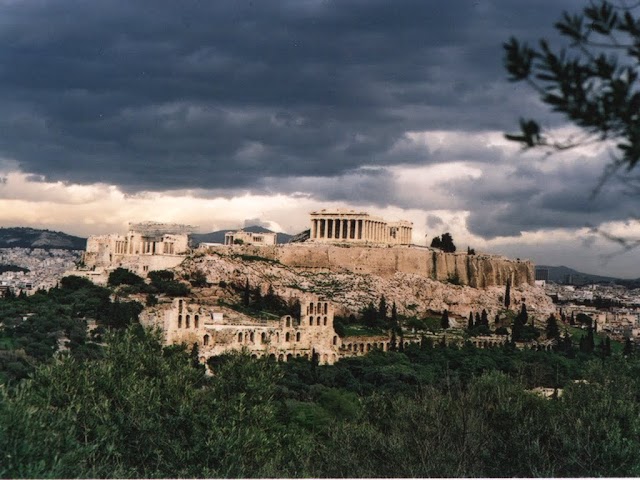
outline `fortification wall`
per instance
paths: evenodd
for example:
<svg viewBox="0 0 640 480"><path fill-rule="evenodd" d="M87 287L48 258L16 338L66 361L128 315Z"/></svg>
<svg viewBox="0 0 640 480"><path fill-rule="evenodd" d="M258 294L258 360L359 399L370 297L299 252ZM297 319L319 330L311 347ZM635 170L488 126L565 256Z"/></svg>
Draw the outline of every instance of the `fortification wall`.
<svg viewBox="0 0 640 480"><path fill-rule="evenodd" d="M525 284L534 285L535 276L533 263L529 261L512 260L501 256L481 254L477 255L469 255L465 253L447 253L425 247L405 246L388 247L290 244L283 246L233 246L231 252L268 258L288 266L316 271L343 271L373 274L389 278L397 272L416 274L440 281L458 282L462 285L478 288L505 285L509 278L512 285L517 286ZM223 253L230 253L229 247L212 247L212 251Z"/></svg>

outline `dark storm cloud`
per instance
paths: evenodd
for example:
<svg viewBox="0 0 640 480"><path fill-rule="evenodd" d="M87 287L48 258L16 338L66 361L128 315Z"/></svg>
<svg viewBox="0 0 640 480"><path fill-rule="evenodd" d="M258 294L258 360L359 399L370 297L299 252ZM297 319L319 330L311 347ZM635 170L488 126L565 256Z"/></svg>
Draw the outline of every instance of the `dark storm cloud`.
<svg viewBox="0 0 640 480"><path fill-rule="evenodd" d="M377 0L248 2L244 1L197 2L193 1L100 2L30 0L0 3L0 155L17 161L24 171L52 180L86 183L101 182L117 184L127 191L200 188L214 190L222 188L265 191L264 178L357 176L360 167L447 162L447 158L406 142L406 132L436 129L473 130L508 129L522 112L544 114L544 110L533 104L531 92L508 84L501 66L501 43L511 35L532 39L546 34L564 6L550 0L531 2L457 0L450 2L416 0L399 2ZM390 191L378 190L378 203L386 203ZM566 0L565 7L583 4Z"/></svg>
<svg viewBox="0 0 640 480"><path fill-rule="evenodd" d="M621 186L613 179L596 193L597 182L606 164L610 159L606 153L596 158L579 158L569 166L555 163L551 169L542 159L537 161L530 159L514 168L504 163L497 170L485 169L483 177L470 181L452 182L448 187L469 193L460 199L461 207L470 211L467 225L470 231L485 238L493 238L499 236L519 236L522 232L550 228L574 228L595 227L606 221L624 220L637 215L637 202L635 198L621 194Z"/></svg>
<svg viewBox="0 0 640 480"><path fill-rule="evenodd" d="M433 229L434 229L443 225L444 225L444 223L442 219L438 216L432 214L428 214L426 220L426 224L428 228Z"/></svg>

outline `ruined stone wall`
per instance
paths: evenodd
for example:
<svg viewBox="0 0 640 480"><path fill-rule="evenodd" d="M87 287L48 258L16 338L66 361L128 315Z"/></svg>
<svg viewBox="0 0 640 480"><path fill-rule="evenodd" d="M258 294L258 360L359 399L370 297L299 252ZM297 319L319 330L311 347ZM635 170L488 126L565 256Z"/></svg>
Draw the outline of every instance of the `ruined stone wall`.
<svg viewBox="0 0 640 480"><path fill-rule="evenodd" d="M245 350L255 357L269 356L280 361L287 361L296 357L310 358L315 352L321 364L333 364L338 360L341 341L333 329L334 308L329 302L314 297L301 301L300 320L288 315L276 320L260 320L245 317L242 321L232 320L222 315L217 307L197 303L188 298L176 298L169 304L162 304L145 309L140 316L140 321L143 325L159 328L163 331L165 344L185 344L190 347L196 342L203 362L209 357L232 351L240 351Z"/></svg>
<svg viewBox="0 0 640 480"><path fill-rule="evenodd" d="M477 288L506 285L508 278L513 286L534 285L535 276L533 262L514 260L499 256L482 254L476 255L469 255L465 253L448 253L424 247L404 246L382 247L290 244L283 246L264 247L256 246L234 246L232 252L240 254L258 256L278 261L284 265L314 271L343 271L373 274L388 278L398 272L416 274L439 281L455 282ZM229 247L212 247L211 252L230 253Z"/></svg>

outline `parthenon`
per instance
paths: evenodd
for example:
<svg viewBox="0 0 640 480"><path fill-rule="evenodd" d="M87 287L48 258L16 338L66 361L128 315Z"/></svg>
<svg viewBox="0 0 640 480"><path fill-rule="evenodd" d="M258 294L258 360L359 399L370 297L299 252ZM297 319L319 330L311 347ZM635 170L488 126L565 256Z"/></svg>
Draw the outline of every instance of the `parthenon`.
<svg viewBox="0 0 640 480"><path fill-rule="evenodd" d="M407 245L411 243L412 233L412 222L402 220L397 222L387 222L382 218L369 215L367 212L359 212L344 209L328 210L325 209L311 213L311 226L310 241L326 243L369 243Z"/></svg>

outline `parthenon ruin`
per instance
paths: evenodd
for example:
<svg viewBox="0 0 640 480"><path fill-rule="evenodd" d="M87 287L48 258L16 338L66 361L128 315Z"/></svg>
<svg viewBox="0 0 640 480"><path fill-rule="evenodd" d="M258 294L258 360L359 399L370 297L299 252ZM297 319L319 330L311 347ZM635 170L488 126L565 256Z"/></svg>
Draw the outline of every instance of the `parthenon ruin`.
<svg viewBox="0 0 640 480"><path fill-rule="evenodd" d="M412 236L412 222L402 220L397 222L387 222L382 218L369 215L367 212L359 212L344 209L328 210L325 209L311 213L311 225L310 242L339 243L343 242L406 245L411 244Z"/></svg>

